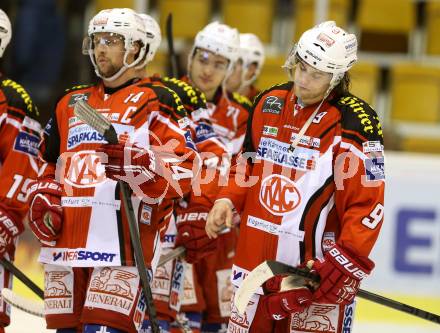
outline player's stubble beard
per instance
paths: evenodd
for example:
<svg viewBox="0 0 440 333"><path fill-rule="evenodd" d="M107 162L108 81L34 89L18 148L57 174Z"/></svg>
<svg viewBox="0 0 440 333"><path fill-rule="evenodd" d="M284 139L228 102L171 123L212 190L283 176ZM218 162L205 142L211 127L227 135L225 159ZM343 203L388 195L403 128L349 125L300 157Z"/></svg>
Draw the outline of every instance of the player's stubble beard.
<svg viewBox="0 0 440 333"><path fill-rule="evenodd" d="M105 78L111 77L119 71L121 67L117 68L110 60L108 64L109 65L106 65L104 69L99 66L98 65L98 70L101 76L102 76Z"/></svg>

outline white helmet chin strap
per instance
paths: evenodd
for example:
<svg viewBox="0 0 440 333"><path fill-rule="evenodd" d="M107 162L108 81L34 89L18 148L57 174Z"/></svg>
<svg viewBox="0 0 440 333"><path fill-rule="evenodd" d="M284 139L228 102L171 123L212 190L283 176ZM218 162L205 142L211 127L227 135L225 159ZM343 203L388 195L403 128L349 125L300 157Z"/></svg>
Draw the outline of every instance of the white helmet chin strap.
<svg viewBox="0 0 440 333"><path fill-rule="evenodd" d="M241 83L239 89L239 90L249 86L256 80L257 75L256 71L254 74L250 79L246 80L245 77L247 73L247 69L242 72L242 74Z"/></svg>
<svg viewBox="0 0 440 333"><path fill-rule="evenodd" d="M123 65L115 74L110 77L106 77L100 74L95 58L94 54L93 49L90 48L88 51L89 55L90 58L95 70L95 74L103 80L111 82L119 78L127 69L135 67L136 69L136 65L144 58L145 52L145 48L141 49L137 59L130 64L127 63L127 58L130 52L126 51L125 52L123 60Z"/></svg>
<svg viewBox="0 0 440 333"><path fill-rule="evenodd" d="M128 68L124 64L115 74L110 77L106 77L100 74L99 70L96 66L95 69L95 74L102 79L110 82L114 81L120 77Z"/></svg>
<svg viewBox="0 0 440 333"><path fill-rule="evenodd" d="M333 74L332 81L331 79L330 84L325 93L321 101L312 114L308 119L301 129L296 137L292 142L289 147L288 151L291 153L293 152L309 127L319 111L323 103L330 94L331 92L337 85L341 80L343 76L344 75L340 73L338 74ZM290 72L294 69L291 68L287 70ZM292 77L292 74L290 73L289 77Z"/></svg>

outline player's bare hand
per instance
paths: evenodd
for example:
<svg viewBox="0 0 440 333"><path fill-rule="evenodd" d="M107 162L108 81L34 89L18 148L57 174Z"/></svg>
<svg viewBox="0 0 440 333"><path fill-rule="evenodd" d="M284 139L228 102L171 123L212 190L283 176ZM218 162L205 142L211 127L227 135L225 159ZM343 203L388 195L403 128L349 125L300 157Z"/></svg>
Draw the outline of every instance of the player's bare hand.
<svg viewBox="0 0 440 333"><path fill-rule="evenodd" d="M315 282L311 280L309 280L307 284L313 288L313 290L315 290L319 287L319 283L317 282ZM309 260L308 262L307 260L306 267L310 270L311 270L313 266L314 262L314 260Z"/></svg>
<svg viewBox="0 0 440 333"><path fill-rule="evenodd" d="M209 213L205 228L207 234L209 238L217 238L219 232L225 228L225 227L230 228L232 225L233 209L232 205L229 201L225 200L219 200L215 202L213 207Z"/></svg>

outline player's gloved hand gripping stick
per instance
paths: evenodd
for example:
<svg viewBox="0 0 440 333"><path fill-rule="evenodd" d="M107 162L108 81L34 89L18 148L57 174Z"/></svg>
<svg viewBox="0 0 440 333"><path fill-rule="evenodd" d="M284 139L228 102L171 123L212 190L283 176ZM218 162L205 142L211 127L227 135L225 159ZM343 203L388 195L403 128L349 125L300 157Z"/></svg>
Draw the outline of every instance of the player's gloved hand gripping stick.
<svg viewBox="0 0 440 333"><path fill-rule="evenodd" d="M283 275L292 276L296 278L287 279L285 284L282 286L281 291L297 288L306 284L311 284L315 285L320 283L320 276L312 273L306 268L301 268L293 267L283 263L275 261L265 261L254 269L243 281L234 298L234 304L240 314L244 313L249 302L256 291L268 280L278 275ZM435 323L440 324L440 315L435 314L373 293L360 289L357 296L381 305L395 309Z"/></svg>

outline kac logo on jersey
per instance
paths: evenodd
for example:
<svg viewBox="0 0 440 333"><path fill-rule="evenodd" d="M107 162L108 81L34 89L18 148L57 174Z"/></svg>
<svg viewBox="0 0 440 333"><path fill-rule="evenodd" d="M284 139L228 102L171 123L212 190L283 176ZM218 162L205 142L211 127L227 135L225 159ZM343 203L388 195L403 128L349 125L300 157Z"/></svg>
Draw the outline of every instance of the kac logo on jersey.
<svg viewBox="0 0 440 333"><path fill-rule="evenodd" d="M70 185L76 187L81 187L85 188L89 187L93 187L100 183L106 179L104 166L100 162L100 156L95 153L95 151L81 151L81 152L70 154L72 155L67 158L67 162L71 162L69 164L67 173L65 175L65 182Z"/></svg>
<svg viewBox="0 0 440 333"><path fill-rule="evenodd" d="M38 155L38 151L39 139L38 137L25 132L19 132L19 133L16 138L14 146L14 150L20 152L36 157Z"/></svg>
<svg viewBox="0 0 440 333"><path fill-rule="evenodd" d="M259 198L263 206L274 215L281 216L294 210L299 204L301 200L300 194L292 180L282 175L275 174L267 177L262 181Z"/></svg>
<svg viewBox="0 0 440 333"><path fill-rule="evenodd" d="M283 108L284 102L282 99L276 96L269 96L267 97L266 97L264 102L263 104L262 111L263 113L280 114Z"/></svg>
<svg viewBox="0 0 440 333"><path fill-rule="evenodd" d="M367 179L369 181L381 180L385 179L384 164L384 157L377 157L375 158L371 158L364 161Z"/></svg>

